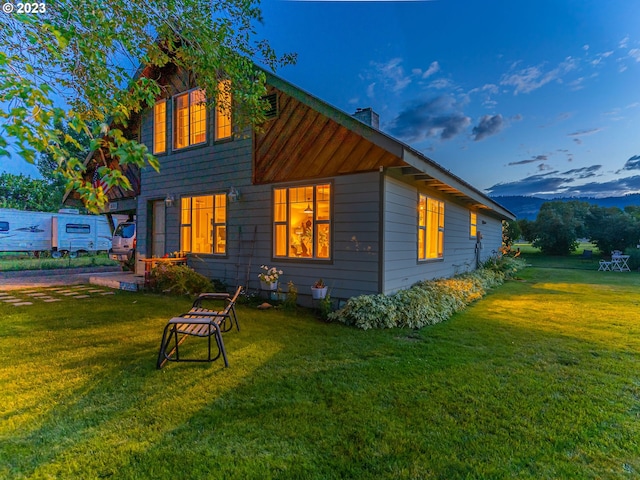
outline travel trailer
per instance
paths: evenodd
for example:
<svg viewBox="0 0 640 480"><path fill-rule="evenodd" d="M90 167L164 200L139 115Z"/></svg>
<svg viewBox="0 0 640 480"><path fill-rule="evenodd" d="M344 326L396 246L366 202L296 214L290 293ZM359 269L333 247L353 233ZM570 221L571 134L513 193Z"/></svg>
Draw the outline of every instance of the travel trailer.
<svg viewBox="0 0 640 480"><path fill-rule="evenodd" d="M74 258L78 253L87 252L108 251L111 247L111 232L108 221L104 216L94 215L80 215L76 209L61 209L58 213L46 212L23 211L12 209L0 209L0 252L50 252L54 258L58 258L67 253Z"/></svg>

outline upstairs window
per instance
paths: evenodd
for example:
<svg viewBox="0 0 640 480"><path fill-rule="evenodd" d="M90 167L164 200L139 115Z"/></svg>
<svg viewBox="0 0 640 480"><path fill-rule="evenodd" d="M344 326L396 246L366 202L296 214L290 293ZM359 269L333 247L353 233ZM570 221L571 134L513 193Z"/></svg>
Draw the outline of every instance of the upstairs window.
<svg viewBox="0 0 640 480"><path fill-rule="evenodd" d="M418 230L418 260L426 260L443 258L444 222L444 202L431 198L421 194L419 197Z"/></svg>
<svg viewBox="0 0 640 480"><path fill-rule="evenodd" d="M470 211L470 237L472 238L476 238L477 236L477 213L475 212Z"/></svg>
<svg viewBox="0 0 640 480"><path fill-rule="evenodd" d="M189 253L207 253L219 255L227 254L226 244L227 240L227 203L226 194L216 194L192 197L184 197L181 201L181 251Z"/></svg>
<svg viewBox="0 0 640 480"><path fill-rule="evenodd" d="M161 154L166 152L167 117L166 116L167 112L166 107L166 100L163 100L156 103L153 110L153 154Z"/></svg>
<svg viewBox="0 0 640 480"><path fill-rule="evenodd" d="M179 95L174 98L174 148L179 149L206 142L206 126L207 122L206 105L206 98L203 90L196 89Z"/></svg>
<svg viewBox="0 0 640 480"><path fill-rule="evenodd" d="M228 80L219 81L218 88L218 94L215 111L216 112L215 123L215 140L221 140L230 138L232 134L232 126L231 117L232 113L231 104L231 92L230 87L232 83Z"/></svg>
<svg viewBox="0 0 640 480"><path fill-rule="evenodd" d="M329 259L331 251L331 184L315 185L274 189L274 257L309 259Z"/></svg>

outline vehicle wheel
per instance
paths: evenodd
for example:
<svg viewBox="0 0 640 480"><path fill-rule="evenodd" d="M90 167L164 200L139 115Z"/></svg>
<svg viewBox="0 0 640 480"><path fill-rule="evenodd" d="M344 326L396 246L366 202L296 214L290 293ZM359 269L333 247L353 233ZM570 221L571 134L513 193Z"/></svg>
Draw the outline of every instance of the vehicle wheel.
<svg viewBox="0 0 640 480"><path fill-rule="evenodd" d="M62 252L58 251L53 251L51 254L52 258L57 259L61 258L62 256Z"/></svg>
<svg viewBox="0 0 640 480"><path fill-rule="evenodd" d="M76 251L72 252L69 252L69 257L72 258L77 258L78 256L78 252Z"/></svg>

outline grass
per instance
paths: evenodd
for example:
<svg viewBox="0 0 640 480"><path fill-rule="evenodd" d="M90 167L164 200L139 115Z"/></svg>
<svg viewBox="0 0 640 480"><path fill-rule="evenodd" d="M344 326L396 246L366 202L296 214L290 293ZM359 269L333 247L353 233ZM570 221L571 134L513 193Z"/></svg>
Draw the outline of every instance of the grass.
<svg viewBox="0 0 640 480"><path fill-rule="evenodd" d="M103 266L117 266L119 263L110 259L107 254L102 254L88 255L82 254L75 258L66 257L57 259L51 258L36 258L27 254L9 253L2 253L0 256L0 271L48 270L51 269L58 269L84 267Z"/></svg>
<svg viewBox="0 0 640 480"><path fill-rule="evenodd" d="M231 367L226 370L220 360L212 364L170 364L159 372L154 368L160 334L167 317L187 309L188 300L125 292L113 296L18 307L0 303L2 319L0 381L3 393L0 409L0 478L182 478L400 479L513 478L636 478L640 473L640 278L637 274L533 267L445 323L419 330L364 331L319 321L307 312L288 313L240 307L241 331L224 334Z"/></svg>

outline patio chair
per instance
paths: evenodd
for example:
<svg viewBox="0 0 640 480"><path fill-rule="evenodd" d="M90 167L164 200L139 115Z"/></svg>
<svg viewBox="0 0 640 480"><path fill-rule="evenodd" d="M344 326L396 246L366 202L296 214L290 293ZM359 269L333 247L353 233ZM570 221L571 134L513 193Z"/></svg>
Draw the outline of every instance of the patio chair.
<svg viewBox="0 0 640 480"><path fill-rule="evenodd" d="M161 369L168 361L182 362L212 362L222 356L226 368L229 365L222 336L223 326L227 331L232 328L234 320L239 331L235 307L235 303L243 287L238 287L233 297L229 298L229 294L201 294L194 303L200 305L203 299L221 299L228 302L223 311L215 311L196 306L186 313L170 319L164 328L157 360L157 368ZM180 346L189 336L207 338L207 358L186 358L180 356ZM212 353L212 337L214 338L217 351L214 357ZM230 326L226 327L228 321Z"/></svg>
<svg viewBox="0 0 640 480"><path fill-rule="evenodd" d="M218 301L223 300L232 305L231 306L229 320L227 323L226 319L221 326L222 332L227 332L233 328L234 321L238 331L240 330L235 308L235 304L239 296L242 292L243 288L242 286L238 286L233 296L227 293L201 293L194 301L191 309L184 316L195 314L196 316L200 313L204 313L209 314L216 311L211 309L204 308L203 304L207 301Z"/></svg>

